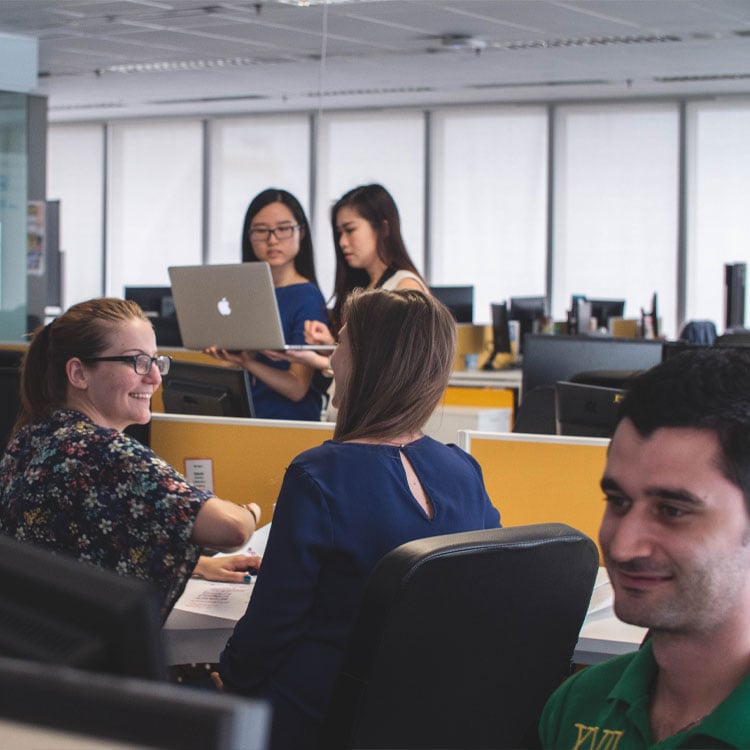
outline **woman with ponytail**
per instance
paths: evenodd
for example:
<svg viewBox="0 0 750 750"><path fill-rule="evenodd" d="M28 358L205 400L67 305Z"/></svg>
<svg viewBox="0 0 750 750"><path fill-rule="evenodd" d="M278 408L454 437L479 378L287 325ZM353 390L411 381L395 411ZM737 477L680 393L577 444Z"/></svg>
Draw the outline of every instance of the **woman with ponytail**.
<svg viewBox="0 0 750 750"><path fill-rule="evenodd" d="M102 297L75 305L59 318L34 333L21 369L21 409L13 434L0 463L0 532L124 575L133 576L153 582L161 594L163 617L167 616L191 574L217 568L208 558L199 558L202 547L226 551L245 545L256 526L260 511L255 503L242 506L220 499L194 487L152 451L122 431L130 424L146 424L150 419L150 399L169 369L170 358L157 355L153 326L136 303ZM260 559L242 555L236 560L245 569L258 564Z"/></svg>

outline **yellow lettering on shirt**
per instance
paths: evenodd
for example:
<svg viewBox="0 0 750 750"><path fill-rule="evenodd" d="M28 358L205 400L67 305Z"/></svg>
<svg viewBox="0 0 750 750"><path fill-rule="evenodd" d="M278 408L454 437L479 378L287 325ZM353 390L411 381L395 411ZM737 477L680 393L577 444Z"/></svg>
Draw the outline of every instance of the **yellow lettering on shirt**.
<svg viewBox="0 0 750 750"><path fill-rule="evenodd" d="M623 734L623 730L601 730L601 738L600 735L600 728L588 726L577 723L575 725L578 731L578 736L575 744L572 750L616 750L620 740Z"/></svg>

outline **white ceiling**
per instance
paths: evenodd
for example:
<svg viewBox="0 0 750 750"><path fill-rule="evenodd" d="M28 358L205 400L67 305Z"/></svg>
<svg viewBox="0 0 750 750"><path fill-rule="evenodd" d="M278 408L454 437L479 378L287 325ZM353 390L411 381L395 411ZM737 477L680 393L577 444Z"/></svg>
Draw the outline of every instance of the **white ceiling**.
<svg viewBox="0 0 750 750"><path fill-rule="evenodd" d="M49 96L49 116L52 121L182 114L296 110L567 99L750 94L750 0L327 0L51 0L0 0L0 30L39 38L39 93Z"/></svg>

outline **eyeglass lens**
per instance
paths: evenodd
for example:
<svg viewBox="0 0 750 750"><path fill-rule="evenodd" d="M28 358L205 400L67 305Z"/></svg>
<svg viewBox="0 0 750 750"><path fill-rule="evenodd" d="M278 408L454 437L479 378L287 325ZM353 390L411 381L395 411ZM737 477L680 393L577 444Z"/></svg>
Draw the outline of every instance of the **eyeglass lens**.
<svg viewBox="0 0 750 750"><path fill-rule="evenodd" d="M275 236L277 240L285 240L291 238L297 226L288 225L271 229L254 228L250 230L251 239L262 241L268 241L272 233Z"/></svg>
<svg viewBox="0 0 750 750"><path fill-rule="evenodd" d="M146 355L139 355L135 357L135 369L137 374L144 375L149 374L153 363L156 364L157 368L162 376L168 373L170 365L170 358L166 356L160 356L153 358Z"/></svg>

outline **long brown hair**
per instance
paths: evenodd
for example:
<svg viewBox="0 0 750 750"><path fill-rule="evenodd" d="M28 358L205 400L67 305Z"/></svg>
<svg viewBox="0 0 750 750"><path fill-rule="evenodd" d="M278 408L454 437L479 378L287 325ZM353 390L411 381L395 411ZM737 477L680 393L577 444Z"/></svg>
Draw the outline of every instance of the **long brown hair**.
<svg viewBox="0 0 750 750"><path fill-rule="evenodd" d="M68 309L64 314L47 325L36 329L22 364L20 383L21 408L14 432L34 420L46 417L66 402L68 381L65 364L73 357L85 358L97 356L107 348L110 336L118 326L135 319L149 322L142 310L135 302L112 298L98 298L76 304Z"/></svg>
<svg viewBox="0 0 750 750"><path fill-rule="evenodd" d="M453 364L456 342L456 322L446 307L435 298L415 290L372 290L352 293L344 306L344 320L351 357L351 370L342 394L333 438L340 441L367 438L386 438L421 429L437 406L446 388Z"/></svg>

